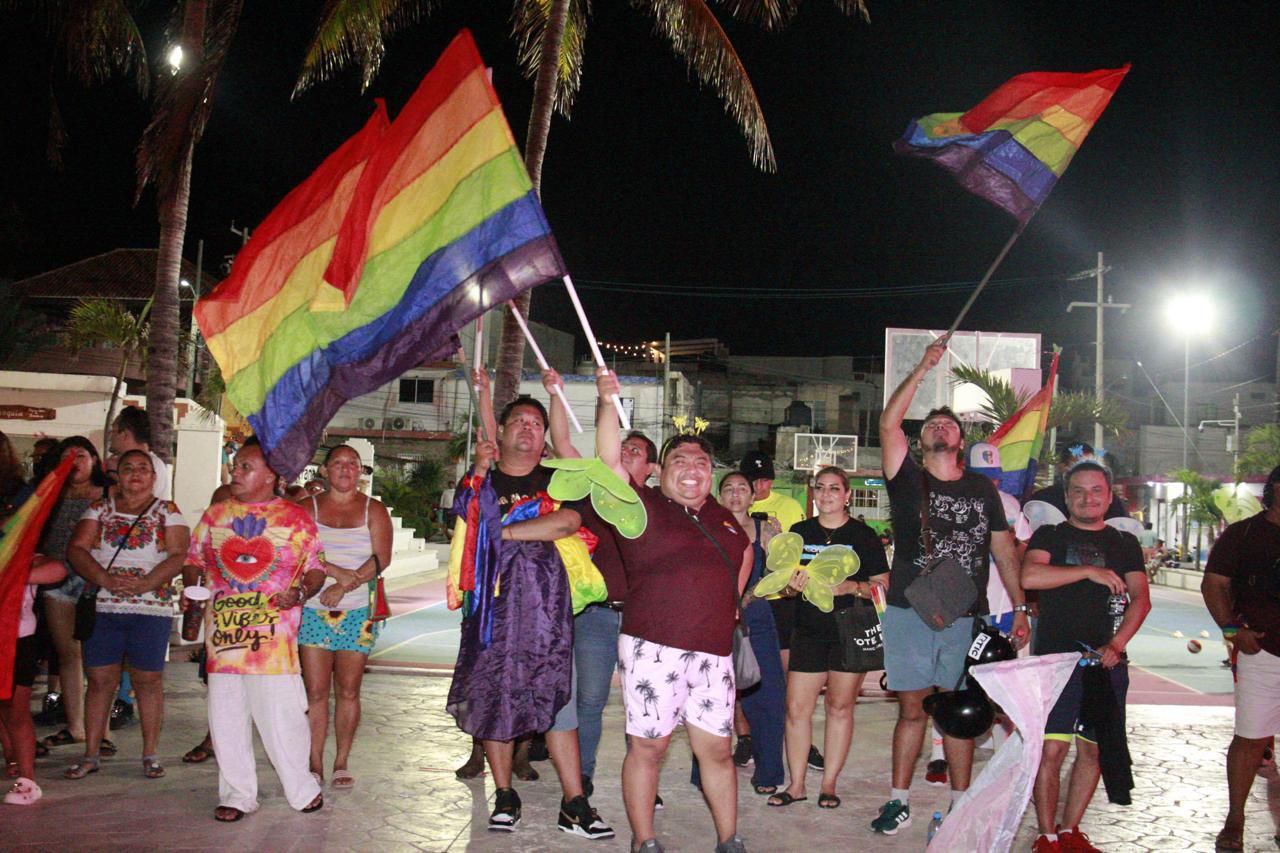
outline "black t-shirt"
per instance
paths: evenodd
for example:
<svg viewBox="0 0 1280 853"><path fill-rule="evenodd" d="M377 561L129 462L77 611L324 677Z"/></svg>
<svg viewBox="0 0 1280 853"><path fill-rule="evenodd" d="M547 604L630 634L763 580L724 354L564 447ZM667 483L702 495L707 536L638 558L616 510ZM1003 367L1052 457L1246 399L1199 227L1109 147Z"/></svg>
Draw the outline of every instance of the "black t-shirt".
<svg viewBox="0 0 1280 853"><path fill-rule="evenodd" d="M554 470L538 465L526 474L517 476L505 473L497 466L491 467L488 477L497 497L499 512L504 516L509 512L512 506L520 501L546 491ZM581 512L584 500L562 502L561 509L571 509ZM457 487L461 491L462 483Z"/></svg>
<svg viewBox="0 0 1280 853"><path fill-rule="evenodd" d="M1035 492L1028 500L1042 501L1055 507L1062 513L1064 517L1069 516L1065 498L1065 487L1061 484L1055 484ZM1125 518L1130 516L1120 498L1113 494L1112 500L1104 516L1104 520L1118 517Z"/></svg>
<svg viewBox="0 0 1280 853"><path fill-rule="evenodd" d="M1280 527L1268 520L1265 512L1229 525L1210 550L1205 572L1231 578L1236 611L1250 627L1265 633L1259 644L1270 654L1280 656Z"/></svg>
<svg viewBox="0 0 1280 853"><path fill-rule="evenodd" d="M938 480L926 472L907 453L897 474L886 483L890 500L891 520L896 544L887 599L890 606L910 607L904 591L933 557L948 556L957 559L974 582L979 594L973 612L982 616L988 612L986 592L989 576L989 556L991 533L1009 530L1004 509L994 484L985 476L966 470L959 480L950 481ZM922 490L927 479L930 498L928 512L933 551L926 555L921 525Z"/></svg>
<svg viewBox="0 0 1280 853"><path fill-rule="evenodd" d="M877 534L867 524L851 518L839 528L829 531L814 517L793 525L790 532L801 535L805 543L800 564L806 565L827 547L837 545L851 546L860 559L860 569L849 579L864 582L889 571L884 549L881 545ZM836 596L832 613L824 613L802 596L797 597L794 629L819 640L836 641L838 637L833 611L855 606L858 600L856 596L849 594Z"/></svg>
<svg viewBox="0 0 1280 853"><path fill-rule="evenodd" d="M1039 590L1039 613L1034 650L1034 654L1081 651L1081 641L1096 649L1112 640L1120 614L1109 610L1110 591L1107 587L1089 580L1081 580L1058 588ZM1109 568L1123 578L1128 572L1145 572L1141 547L1133 535L1108 527L1097 530L1085 530L1065 522L1057 525L1044 525L1037 529L1029 542L1028 549L1047 551L1052 566L1097 566Z"/></svg>

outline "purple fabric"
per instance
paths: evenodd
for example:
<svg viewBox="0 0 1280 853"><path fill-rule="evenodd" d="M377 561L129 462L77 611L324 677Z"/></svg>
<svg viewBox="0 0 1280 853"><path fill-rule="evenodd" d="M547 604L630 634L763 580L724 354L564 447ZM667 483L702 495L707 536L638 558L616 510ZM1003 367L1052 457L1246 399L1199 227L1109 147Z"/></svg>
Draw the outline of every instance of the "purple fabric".
<svg viewBox="0 0 1280 853"><path fill-rule="evenodd" d="M501 541L496 495L487 480L480 490L481 518L494 558L483 583L477 566L476 604L470 615L463 618L458 656L446 706L462 730L481 739L506 741L530 733L549 730L557 712L570 700L573 641L571 594L565 569L553 542ZM466 505L460 496L454 508L465 518ZM491 597L494 577L500 594Z"/></svg>

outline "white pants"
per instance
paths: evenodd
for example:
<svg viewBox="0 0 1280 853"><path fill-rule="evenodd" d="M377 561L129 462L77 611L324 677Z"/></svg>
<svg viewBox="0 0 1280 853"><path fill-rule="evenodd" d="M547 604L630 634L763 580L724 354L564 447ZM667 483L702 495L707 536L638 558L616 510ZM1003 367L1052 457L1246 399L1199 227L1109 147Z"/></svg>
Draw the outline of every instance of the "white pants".
<svg viewBox="0 0 1280 853"><path fill-rule="evenodd" d="M1255 655L1238 654L1236 661L1235 706L1235 734L1245 739L1264 739L1280 733L1280 657L1261 650Z"/></svg>
<svg viewBox="0 0 1280 853"><path fill-rule="evenodd" d="M219 771L219 804L250 813L257 810L257 781L252 726L256 726L268 756L277 773L290 806L299 810L310 804L321 791L309 769L310 735L307 713L308 703L301 675L241 675L210 673L208 679L208 706L209 726Z"/></svg>

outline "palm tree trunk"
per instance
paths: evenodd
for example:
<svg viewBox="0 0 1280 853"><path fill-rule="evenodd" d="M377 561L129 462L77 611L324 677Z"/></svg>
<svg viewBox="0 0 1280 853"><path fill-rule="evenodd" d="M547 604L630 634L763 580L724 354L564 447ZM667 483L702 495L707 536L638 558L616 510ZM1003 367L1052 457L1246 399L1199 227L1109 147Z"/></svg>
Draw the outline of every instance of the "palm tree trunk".
<svg viewBox="0 0 1280 853"><path fill-rule="evenodd" d="M102 457L105 459L109 452L111 428L115 417L115 409L121 386L123 385L130 357L130 351L126 350L121 354L120 366L116 377L108 407L104 428Z"/></svg>
<svg viewBox="0 0 1280 853"><path fill-rule="evenodd" d="M525 162L535 192L540 198L541 172L549 135L563 37L569 9L569 0L552 0L541 48L540 61L526 139ZM525 341L519 326L509 315L510 310L519 310L524 318L528 318L532 291L526 291L511 302L504 313L497 368L497 379L494 395L494 405L497 412L518 395L525 345Z"/></svg>
<svg viewBox="0 0 1280 853"><path fill-rule="evenodd" d="M147 408L152 435L151 449L167 463L172 462L174 401L177 372L179 325L179 293L182 253L187 222L194 143L188 148L178 174L172 184L172 192L158 199L160 228L155 289L152 306L147 369Z"/></svg>

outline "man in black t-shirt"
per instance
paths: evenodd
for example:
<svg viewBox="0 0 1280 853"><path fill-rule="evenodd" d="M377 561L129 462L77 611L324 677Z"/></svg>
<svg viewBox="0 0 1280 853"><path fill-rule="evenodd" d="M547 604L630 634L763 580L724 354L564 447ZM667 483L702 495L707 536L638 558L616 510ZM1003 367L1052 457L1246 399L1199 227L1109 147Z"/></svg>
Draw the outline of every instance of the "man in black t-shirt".
<svg viewBox="0 0 1280 853"><path fill-rule="evenodd" d="M1124 702L1128 684L1126 646L1139 629L1151 606L1141 547L1135 537L1105 525L1105 516L1112 499L1110 471L1095 462L1085 461L1067 471L1065 482L1068 522L1039 528L1030 540L1022 568L1022 586L1041 591L1034 654L1085 651L1108 671L1122 727ZM1047 719L1041 763L1035 785L1035 801L1040 833L1034 851L1095 850L1078 827L1101 775L1096 732L1080 723L1086 669L1077 666ZM1060 770L1074 736L1078 747L1061 828L1055 822L1060 786Z"/></svg>
<svg viewBox="0 0 1280 853"><path fill-rule="evenodd" d="M882 456L896 546L890 574L887 606L882 619L888 689L898 692L899 714L894 732L891 795L870 828L889 836L910 825L909 788L929 721L923 707L924 699L936 689L955 690L959 684L976 617L987 614L985 595L989 573L989 556L994 557L1015 611L1012 641L1016 647L1024 646L1029 635L1026 607L1018 577L1016 549L997 490L988 478L961 468L959 461L964 442L960 421L949 408L934 409L926 416L919 438L923 464L914 462L902 424L917 389L945 353L946 335L929 346L918 364L892 394L879 421ZM978 597L969 616L962 616L948 626L929 626L910 605L904 592L933 557L948 556L958 561L974 584ZM954 802L969 786L974 745L973 739L943 738Z"/></svg>

